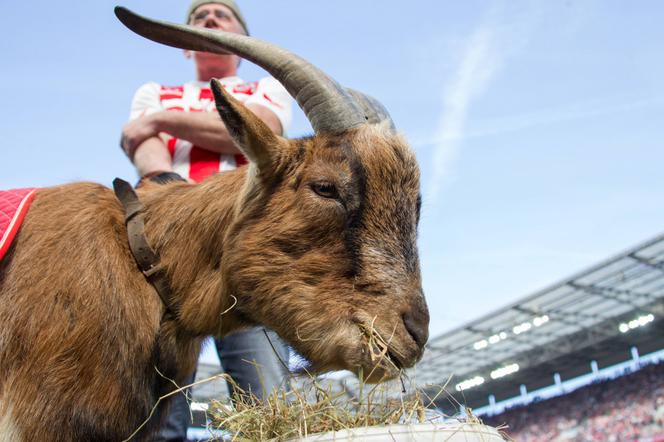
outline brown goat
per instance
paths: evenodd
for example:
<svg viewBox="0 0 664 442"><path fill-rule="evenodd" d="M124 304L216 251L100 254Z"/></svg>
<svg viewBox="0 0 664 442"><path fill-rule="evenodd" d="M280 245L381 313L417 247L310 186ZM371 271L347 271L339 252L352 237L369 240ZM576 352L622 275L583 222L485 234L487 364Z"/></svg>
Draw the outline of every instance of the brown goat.
<svg viewBox="0 0 664 442"><path fill-rule="evenodd" d="M419 211L419 170L409 145L394 132L375 102L354 91L350 92L324 78L324 92L333 84L346 99L353 100L342 113L334 103L321 115L292 84L284 83L308 115L317 133L313 137L289 141L273 134L267 126L213 82L216 104L222 119L251 165L212 177L201 184L147 185L138 191L144 210L146 236L164 264L174 296L173 317L163 316L165 308L155 290L138 269L128 246L123 210L112 190L98 184L80 183L39 190L13 246L0 265L0 441L117 441L126 438L146 419L158 397L174 388L160 373L179 382L194 368L204 335L224 335L249 324L263 324L273 329L313 363L316 370L348 369L372 374L370 381L391 378L420 359L428 334L428 311L422 294L416 240ZM240 46L254 39L150 21L119 8L116 12L124 24L151 38L195 50L233 51L271 69L262 55L249 54ZM154 417L135 439L148 440L160 419ZM268 45L270 53L283 57L285 52ZM377 349L375 336L388 345ZM375 359L375 352L383 350L384 358ZM311 73L313 66L295 67Z"/></svg>

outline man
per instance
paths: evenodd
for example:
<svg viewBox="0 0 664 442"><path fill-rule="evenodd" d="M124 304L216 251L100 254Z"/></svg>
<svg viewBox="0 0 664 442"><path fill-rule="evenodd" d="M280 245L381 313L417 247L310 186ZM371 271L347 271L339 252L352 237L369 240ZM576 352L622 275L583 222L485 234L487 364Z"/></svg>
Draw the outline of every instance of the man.
<svg viewBox="0 0 664 442"><path fill-rule="evenodd" d="M185 57L194 59L196 65L197 81L171 88L149 83L139 88L133 100L130 121L123 130L122 145L142 177L151 177L174 172L193 181L198 182L215 172L231 169L245 162L214 110L214 103L209 86L210 79L218 77L230 92L264 121L276 133L283 134L291 119L290 97L285 89L273 78L264 78L258 82L246 83L236 76L239 59L236 55L222 55L198 52L185 51ZM234 1L193 0L188 12L188 24L195 26L247 34L246 24Z"/></svg>
<svg viewBox="0 0 664 442"><path fill-rule="evenodd" d="M236 168L247 162L235 145L217 113L209 83L212 78L218 78L227 90L258 116L277 134L283 135L291 120L291 96L274 78L264 78L257 82L245 82L237 76L238 56L185 51L185 58L193 58L196 68L196 80L177 87L167 87L151 82L139 87L133 99L129 123L123 128L121 145L143 178L159 182L185 179L191 182L200 182L212 174ZM256 328L220 339L216 343L223 368L242 389L261 397L282 383L284 371L278 358L287 363L288 352L273 332L268 332L278 355L268 341L262 328ZM186 20L189 25L248 35L246 23L234 0L193 0L188 10ZM170 441L184 441L190 414L186 402L180 394L157 440ZM261 369L259 373L255 364L246 361L255 361Z"/></svg>

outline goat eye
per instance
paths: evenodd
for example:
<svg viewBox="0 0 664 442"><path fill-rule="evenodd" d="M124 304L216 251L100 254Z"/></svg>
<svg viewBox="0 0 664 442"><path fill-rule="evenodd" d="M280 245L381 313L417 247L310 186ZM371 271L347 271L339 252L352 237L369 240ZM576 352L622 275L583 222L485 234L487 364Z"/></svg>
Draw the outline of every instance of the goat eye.
<svg viewBox="0 0 664 442"><path fill-rule="evenodd" d="M335 185L329 182L319 182L313 183L311 185L312 190L318 195L325 198L330 198L334 199L338 198L338 193Z"/></svg>

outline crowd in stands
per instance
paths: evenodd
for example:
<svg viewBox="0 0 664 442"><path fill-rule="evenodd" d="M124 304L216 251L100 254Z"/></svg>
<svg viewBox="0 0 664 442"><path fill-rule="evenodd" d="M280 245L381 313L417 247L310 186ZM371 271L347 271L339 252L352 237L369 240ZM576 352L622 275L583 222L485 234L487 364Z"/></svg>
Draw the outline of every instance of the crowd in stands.
<svg viewBox="0 0 664 442"><path fill-rule="evenodd" d="M486 424L493 426L508 425L506 432L517 442L589 442L593 441L610 442L664 442L664 361L657 364L648 365L635 372L610 380L605 380L577 389L569 394L511 409L498 415L482 418Z"/></svg>

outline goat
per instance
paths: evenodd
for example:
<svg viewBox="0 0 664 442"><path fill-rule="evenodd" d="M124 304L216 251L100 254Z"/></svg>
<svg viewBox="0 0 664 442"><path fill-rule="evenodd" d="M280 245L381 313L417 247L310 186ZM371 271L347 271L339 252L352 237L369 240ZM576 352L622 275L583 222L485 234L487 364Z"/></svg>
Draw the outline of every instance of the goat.
<svg viewBox="0 0 664 442"><path fill-rule="evenodd" d="M129 248L123 208L111 190L96 183L76 183L39 190L18 236L0 265L0 441L116 441L127 437L147 418L159 396L173 389L167 377L179 382L193 370L204 335L222 336L247 325L263 324L273 329L309 360L317 371L344 369L363 371L372 383L391 378L420 359L428 336L429 315L422 291L416 240L420 206L418 165L405 140L395 132L385 110L376 100L342 87L312 65L289 52L253 38L146 19L118 7L115 14L129 29L154 40L181 48L239 55L265 68L283 83L311 121L315 135L290 141L273 134L265 124L225 92L219 82L212 83L218 113L250 165L211 177L199 185L180 183L147 185L139 190L148 242L158 253L172 290L172 315L164 317L165 305L138 268ZM160 422L155 417L135 438L146 441ZM378 349L375 337L385 345ZM381 350L385 358L373 357Z"/></svg>

